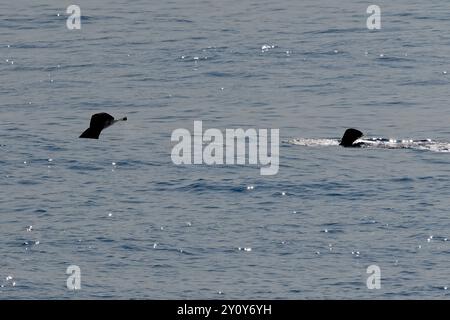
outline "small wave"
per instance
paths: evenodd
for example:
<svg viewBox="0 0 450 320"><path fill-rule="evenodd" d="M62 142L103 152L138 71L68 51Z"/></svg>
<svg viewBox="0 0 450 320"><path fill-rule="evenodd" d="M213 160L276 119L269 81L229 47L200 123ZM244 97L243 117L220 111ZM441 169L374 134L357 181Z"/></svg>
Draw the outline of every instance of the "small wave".
<svg viewBox="0 0 450 320"><path fill-rule="evenodd" d="M428 145L429 146L420 146L417 148L422 149L423 149L435 152L439 152L446 153L450 152L450 143L440 143L436 142L436 143Z"/></svg>
<svg viewBox="0 0 450 320"><path fill-rule="evenodd" d="M295 138L287 141L286 142L286 143L294 145L309 146L335 146L339 145L339 140L337 139L319 139L299 138Z"/></svg>
<svg viewBox="0 0 450 320"><path fill-rule="evenodd" d="M450 142L444 142L434 141L430 139L418 140L393 139L377 138L368 138L364 139L359 139L354 142L357 143L362 143L361 147L364 148L396 149L408 149L423 150L435 152L448 153L450 152ZM284 142L288 144L313 147L339 146L339 139L322 139L300 138L293 138Z"/></svg>

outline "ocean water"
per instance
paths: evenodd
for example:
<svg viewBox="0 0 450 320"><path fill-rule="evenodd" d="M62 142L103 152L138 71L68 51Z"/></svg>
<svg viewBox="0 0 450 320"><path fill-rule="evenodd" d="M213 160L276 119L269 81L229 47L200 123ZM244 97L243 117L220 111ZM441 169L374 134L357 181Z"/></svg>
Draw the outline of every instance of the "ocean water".
<svg viewBox="0 0 450 320"><path fill-rule="evenodd" d="M253 299L447 299L450 282L450 199L450 126L448 112L450 77L450 16L447 0L376 1L381 8L382 30L367 30L367 1L283 0L206 1L76 0L82 11L81 30L66 29L66 9L72 1L0 2L0 299ZM171 159L171 132L179 127L193 130L193 121L202 119L204 128L280 128L280 169L276 176L261 176L257 165L175 166ZM360 129L369 137L383 137L408 144L349 149L337 146L337 140L348 126ZM104 131L100 140L77 139L97 111L129 119ZM81 267L81 290L71 291L66 286L66 270L71 264ZM368 265L381 267L381 288L369 290L366 285ZM432 139L432 144L411 147L409 140Z"/></svg>

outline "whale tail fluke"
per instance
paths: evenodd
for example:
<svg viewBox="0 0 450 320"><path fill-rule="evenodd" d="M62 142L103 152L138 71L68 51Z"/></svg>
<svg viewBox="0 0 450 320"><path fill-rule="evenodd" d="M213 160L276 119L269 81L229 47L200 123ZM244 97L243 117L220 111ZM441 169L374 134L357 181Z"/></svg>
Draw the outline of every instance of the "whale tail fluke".
<svg viewBox="0 0 450 320"><path fill-rule="evenodd" d="M101 131L95 130L90 127L84 131L79 137L80 138L97 139L99 139L99 136Z"/></svg>
<svg viewBox="0 0 450 320"><path fill-rule="evenodd" d="M113 116L112 116L107 113L98 113L91 116L90 127L83 132L79 137L80 138L98 139L102 130L110 126L116 122L121 121L127 121L127 117L122 118L117 120L115 120Z"/></svg>
<svg viewBox="0 0 450 320"><path fill-rule="evenodd" d="M123 118L115 120L114 121L114 122L123 121L127 121L127 117L123 117Z"/></svg>
<svg viewBox="0 0 450 320"><path fill-rule="evenodd" d="M350 128L346 130L340 142L340 145L344 147L347 147L358 146L353 144L355 141L363 136L363 133L356 129Z"/></svg>

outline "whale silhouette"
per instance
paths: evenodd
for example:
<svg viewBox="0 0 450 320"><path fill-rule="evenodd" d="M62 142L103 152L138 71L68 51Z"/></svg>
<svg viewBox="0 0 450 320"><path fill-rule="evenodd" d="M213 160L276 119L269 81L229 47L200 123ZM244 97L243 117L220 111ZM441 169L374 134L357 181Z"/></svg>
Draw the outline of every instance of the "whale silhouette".
<svg viewBox="0 0 450 320"><path fill-rule="evenodd" d="M91 116L90 124L89 128L84 131L79 137L80 138L98 139L102 130L110 126L119 121L127 121L127 117L115 120L113 116L112 116L107 113L98 113Z"/></svg>
<svg viewBox="0 0 450 320"><path fill-rule="evenodd" d="M356 129L350 128L345 131L343 136L340 142L340 145L344 147L361 147L361 143L358 143L354 144L355 141L363 136L363 133Z"/></svg>

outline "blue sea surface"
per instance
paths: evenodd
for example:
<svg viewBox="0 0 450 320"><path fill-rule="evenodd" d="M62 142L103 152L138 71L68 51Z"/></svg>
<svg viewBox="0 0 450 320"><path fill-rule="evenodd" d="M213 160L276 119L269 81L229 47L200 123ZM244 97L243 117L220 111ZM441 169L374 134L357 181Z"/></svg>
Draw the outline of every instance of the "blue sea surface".
<svg viewBox="0 0 450 320"><path fill-rule="evenodd" d="M450 153L416 149L364 148L343 148L333 145L299 145L286 142L295 139L338 139L347 127L355 127L370 136L404 139L430 139L450 143L450 32L450 13L447 0L380 1L382 30L367 30L367 8L371 3L357 0L329 1L323 0L137 1L76 0L82 11L81 31L66 28L68 2L52 0L0 2L0 299L449 299L450 275ZM178 128L192 129L195 120L202 120L204 128L280 129L280 167L277 176L262 176L257 165L173 165L171 158L171 132ZM99 140L77 139L97 111L129 119L105 130ZM71 291L66 287L66 268L73 264L81 268L81 290ZM372 264L381 268L381 288L368 290L366 268Z"/></svg>

